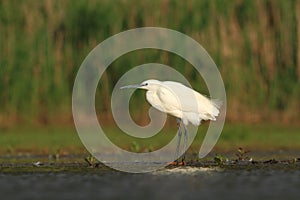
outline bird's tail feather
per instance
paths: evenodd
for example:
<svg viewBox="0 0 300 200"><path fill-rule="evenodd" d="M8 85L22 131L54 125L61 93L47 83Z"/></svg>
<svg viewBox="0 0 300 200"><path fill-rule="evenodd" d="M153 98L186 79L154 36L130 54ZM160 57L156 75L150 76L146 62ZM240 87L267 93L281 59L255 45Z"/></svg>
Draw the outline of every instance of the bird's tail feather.
<svg viewBox="0 0 300 200"><path fill-rule="evenodd" d="M219 99L211 99L212 104L217 108L219 109L222 105L224 103Z"/></svg>
<svg viewBox="0 0 300 200"><path fill-rule="evenodd" d="M218 99L211 99L211 102L213 106L211 114L211 120L215 121L217 116L218 116L220 112L219 110L222 105L222 101Z"/></svg>

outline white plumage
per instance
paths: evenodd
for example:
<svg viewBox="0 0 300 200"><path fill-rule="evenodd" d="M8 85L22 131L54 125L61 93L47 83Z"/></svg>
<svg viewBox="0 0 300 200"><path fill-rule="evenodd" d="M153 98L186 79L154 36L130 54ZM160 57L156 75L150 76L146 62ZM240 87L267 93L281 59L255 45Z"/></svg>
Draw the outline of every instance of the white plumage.
<svg viewBox="0 0 300 200"><path fill-rule="evenodd" d="M196 126L199 126L202 120L215 120L219 113L219 109L222 103L217 100L213 100L206 97L194 90L180 83L172 81L160 81L151 79L145 81L140 84L136 85L132 85L121 87L121 89L126 88L138 88L147 90L146 97L147 100L152 106L161 111L176 117L178 124L178 139L177 154L179 147L180 143L181 133L180 125L182 120L185 131L185 141L187 141L187 130L186 126L190 123Z"/></svg>
<svg viewBox="0 0 300 200"><path fill-rule="evenodd" d="M143 82L139 88L148 90L146 94L146 97L148 101L152 106L161 111L167 113L183 120L183 122L186 126L189 122L196 126L200 126L201 120L215 120L219 113L220 103L216 100L211 100L190 88L180 83L171 81L148 80Z"/></svg>

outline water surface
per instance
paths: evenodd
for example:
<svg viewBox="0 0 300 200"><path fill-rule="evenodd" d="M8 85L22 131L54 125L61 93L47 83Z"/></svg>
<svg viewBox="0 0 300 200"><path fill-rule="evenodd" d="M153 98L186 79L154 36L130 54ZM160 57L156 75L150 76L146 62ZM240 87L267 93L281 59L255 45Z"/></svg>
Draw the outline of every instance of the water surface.
<svg viewBox="0 0 300 200"><path fill-rule="evenodd" d="M191 167L181 167L183 168L166 169L146 174L133 174L125 173L109 170L78 173L72 172L49 172L27 173L4 173L0 174L0 189L1 199L88 199L150 199L220 199L224 200L241 199L299 199L300 195L300 169L233 169Z"/></svg>

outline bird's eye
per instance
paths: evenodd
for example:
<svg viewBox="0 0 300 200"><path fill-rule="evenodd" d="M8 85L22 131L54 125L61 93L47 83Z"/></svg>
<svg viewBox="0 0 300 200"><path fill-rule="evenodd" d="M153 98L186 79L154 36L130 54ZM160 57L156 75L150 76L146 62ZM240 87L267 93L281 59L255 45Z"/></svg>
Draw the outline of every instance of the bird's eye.
<svg viewBox="0 0 300 200"><path fill-rule="evenodd" d="M146 86L149 84L147 83L143 84Z"/></svg>

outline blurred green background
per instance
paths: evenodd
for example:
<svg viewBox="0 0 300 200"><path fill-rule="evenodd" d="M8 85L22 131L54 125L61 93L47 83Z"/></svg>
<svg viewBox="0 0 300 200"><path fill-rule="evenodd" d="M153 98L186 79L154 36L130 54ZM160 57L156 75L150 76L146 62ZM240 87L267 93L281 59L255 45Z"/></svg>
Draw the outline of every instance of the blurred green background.
<svg viewBox="0 0 300 200"><path fill-rule="evenodd" d="M73 126L71 107L71 97L73 84L77 71L87 54L98 44L110 36L129 29L148 26L155 26L173 29L188 35L200 43L208 52L216 63L222 75L227 94L228 105L226 124L267 124L275 124L285 126L299 126L300 119L300 1L292 0L287 1L277 0L237 0L233 1L219 0L184 1L176 0L132 1L86 0L28 0L24 1L14 0L0 0L0 125L2 133L18 127L18 132L22 132L22 127L40 127ZM206 88L201 79L189 64L177 56L162 51L147 50L124 55L114 62L101 78L98 89L97 96L97 111L101 113L102 121L108 125L113 124L110 108L110 97L113 86L122 74L136 65L151 62L163 63L173 67L184 75L196 89L205 93ZM148 106L143 93L136 95L133 101L137 106L132 111L135 115L136 120L142 123L147 116L145 110Z"/></svg>

